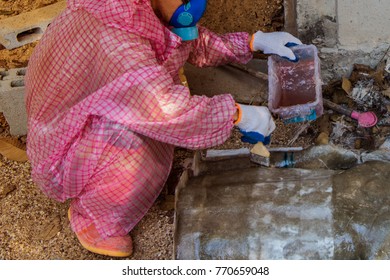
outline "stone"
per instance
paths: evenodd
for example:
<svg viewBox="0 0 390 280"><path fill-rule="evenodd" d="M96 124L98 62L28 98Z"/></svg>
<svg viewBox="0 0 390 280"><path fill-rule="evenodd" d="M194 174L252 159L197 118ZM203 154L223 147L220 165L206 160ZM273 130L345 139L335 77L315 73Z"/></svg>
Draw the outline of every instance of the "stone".
<svg viewBox="0 0 390 280"><path fill-rule="evenodd" d="M0 71L0 112L3 112L5 118L7 122L10 127L10 135L23 135L27 134L27 115L25 105L25 92L24 79L26 68L16 68L6 71Z"/></svg>
<svg viewBox="0 0 390 280"><path fill-rule="evenodd" d="M54 18L66 8L66 1L59 1L57 3L11 17L0 20L0 44L9 49L13 49L38 40L40 39Z"/></svg>

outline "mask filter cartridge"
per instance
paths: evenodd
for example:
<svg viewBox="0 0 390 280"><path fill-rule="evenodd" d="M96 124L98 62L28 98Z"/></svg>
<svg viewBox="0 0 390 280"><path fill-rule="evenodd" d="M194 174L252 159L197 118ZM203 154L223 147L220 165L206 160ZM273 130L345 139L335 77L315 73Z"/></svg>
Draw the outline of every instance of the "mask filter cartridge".
<svg viewBox="0 0 390 280"><path fill-rule="evenodd" d="M186 4L181 4L178 8L174 13L171 18L169 24L173 27L172 32L181 37L183 41L187 41L192 40L198 38L198 29L196 25L203 15L205 11L207 4L207 0L192 0Z"/></svg>

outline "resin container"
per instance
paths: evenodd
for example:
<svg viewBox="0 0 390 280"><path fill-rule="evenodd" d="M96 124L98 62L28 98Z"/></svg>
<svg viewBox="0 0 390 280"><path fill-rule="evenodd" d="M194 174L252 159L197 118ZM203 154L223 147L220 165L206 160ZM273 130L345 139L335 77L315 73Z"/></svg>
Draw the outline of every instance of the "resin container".
<svg viewBox="0 0 390 280"><path fill-rule="evenodd" d="M322 81L320 75L320 63L317 48L313 45L298 45L291 48L294 53L297 57L298 61L294 62L276 55L271 55L268 59L268 67L269 97L268 104L270 111L276 114L286 122L299 122L309 120L314 120L318 117L323 114L322 89Z"/></svg>

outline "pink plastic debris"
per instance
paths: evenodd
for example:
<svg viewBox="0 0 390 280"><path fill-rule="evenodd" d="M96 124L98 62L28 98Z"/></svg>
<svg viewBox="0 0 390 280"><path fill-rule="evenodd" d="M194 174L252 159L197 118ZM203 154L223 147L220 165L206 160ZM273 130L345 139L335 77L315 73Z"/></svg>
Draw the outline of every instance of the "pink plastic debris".
<svg viewBox="0 0 390 280"><path fill-rule="evenodd" d="M370 127L375 126L378 120L376 115L372 112L368 112L360 113L356 111L352 111L351 115L351 119L352 118L358 121L358 124L363 127Z"/></svg>

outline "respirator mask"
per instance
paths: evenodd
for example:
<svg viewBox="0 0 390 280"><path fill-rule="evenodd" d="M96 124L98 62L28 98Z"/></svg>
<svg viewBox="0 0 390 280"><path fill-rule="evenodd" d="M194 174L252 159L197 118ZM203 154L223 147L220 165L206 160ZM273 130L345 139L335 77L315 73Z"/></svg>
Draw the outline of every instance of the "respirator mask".
<svg viewBox="0 0 390 280"><path fill-rule="evenodd" d="M168 24L173 27L172 32L181 37L183 41L187 41L192 40L198 38L198 29L196 25L203 15L205 11L207 3L207 0L190 0L187 4L183 4L179 6L172 16Z"/></svg>

